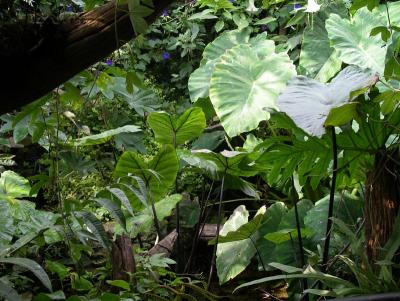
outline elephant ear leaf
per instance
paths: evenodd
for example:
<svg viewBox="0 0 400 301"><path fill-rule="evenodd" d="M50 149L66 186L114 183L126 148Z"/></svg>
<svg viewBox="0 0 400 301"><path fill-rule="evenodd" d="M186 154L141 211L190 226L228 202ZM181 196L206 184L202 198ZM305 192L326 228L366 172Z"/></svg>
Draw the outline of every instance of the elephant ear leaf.
<svg viewBox="0 0 400 301"><path fill-rule="evenodd" d="M150 193L154 201L160 200L165 194L175 181L179 166L178 160L175 149L170 145L165 145L151 161L147 162L143 157L136 153L130 151L124 152L118 161L114 173L114 177L125 177L129 175L138 176L145 184L147 188L147 192Z"/></svg>
<svg viewBox="0 0 400 301"><path fill-rule="evenodd" d="M205 98L209 96L210 80L216 64L217 60L210 60L205 64L201 66L193 72L190 76L188 83L188 87L191 101L194 102L201 98Z"/></svg>
<svg viewBox="0 0 400 301"><path fill-rule="evenodd" d="M341 69L342 61L339 59L337 51L331 47L327 31L325 27L325 22L331 13L335 13L341 16L347 15L347 8L334 2L328 5L321 11L313 15L313 22L305 28L300 58L299 65L304 71L304 75L315 79L322 82L326 82L336 74Z"/></svg>
<svg viewBox="0 0 400 301"><path fill-rule="evenodd" d="M188 141L197 138L203 131L206 125L206 121L205 116L201 108L195 107L185 111L178 119L165 112L159 112L150 114L148 118L148 123L154 132L156 140L161 143L175 146L183 144Z"/></svg>
<svg viewBox="0 0 400 301"><path fill-rule="evenodd" d="M149 164L149 168L159 175L159 180L154 176L151 177L148 184L154 201L159 201L167 193L170 188L174 183L179 169L179 163L177 155L175 150L169 145L164 146Z"/></svg>
<svg viewBox="0 0 400 301"><path fill-rule="evenodd" d="M368 68L382 75L384 70L387 45L378 35L370 37L371 29L381 26L386 26L386 20L376 13L368 11L366 7L357 11L351 21L336 14L331 14L326 23L326 28L332 46L338 53L340 59L347 64L357 65L362 68Z"/></svg>
<svg viewBox="0 0 400 301"><path fill-rule="evenodd" d="M247 43L249 40L249 31L245 29L246 30L235 30L224 33L218 37L212 42L205 47L203 54L203 59L201 65L207 62L212 60L219 59L227 50L232 48L240 44Z"/></svg>
<svg viewBox="0 0 400 301"><path fill-rule="evenodd" d="M192 102L196 101L200 98L205 98L209 96L210 80L216 63L226 51L240 44L247 43L249 42L249 30L232 30L224 33L215 39L214 41L207 45L203 53L203 58L200 67L191 74L188 84L189 94Z"/></svg>
<svg viewBox="0 0 400 301"><path fill-rule="evenodd" d="M11 200L19 198L28 197L31 189L30 185L28 180L14 172L10 170L8 170L1 173L0 178L0 199Z"/></svg>
<svg viewBox="0 0 400 301"><path fill-rule="evenodd" d="M344 69L328 84L324 84L312 79L302 76L297 76L290 81L288 86L279 97L278 102L279 109L292 118L296 125L311 135L321 137L325 132L324 124L331 109L346 104L351 98L350 93L352 92L375 84L378 79L376 75L365 71L355 66L349 66Z"/></svg>
<svg viewBox="0 0 400 301"><path fill-rule="evenodd" d="M211 77L210 88L210 99L221 122L225 130L230 137L234 137L244 132L250 131L256 128L261 121L269 119L270 114L267 110L278 109L275 102L279 94L286 86L286 84L296 73L294 66L287 54L283 53L278 54L274 52L274 47L267 47L266 50L270 52L269 55L263 54L262 59L258 54L250 45L241 44L227 51L215 65L215 69Z"/></svg>
<svg viewBox="0 0 400 301"><path fill-rule="evenodd" d="M216 266L220 284L224 283L235 277L243 271L248 265L253 257L256 253L256 249L249 239L222 243L217 244L217 253ZM236 231L244 225L248 223L249 214L244 205L241 206L237 207L224 225L220 232L221 237L226 236L229 232Z"/></svg>
<svg viewBox="0 0 400 301"><path fill-rule="evenodd" d="M342 63L338 56L337 51L331 48L328 36L325 27L325 22L318 18L314 22L312 26L305 29L304 38L302 46L302 50L300 56L300 66L305 69L305 74L322 82L326 82L340 70Z"/></svg>

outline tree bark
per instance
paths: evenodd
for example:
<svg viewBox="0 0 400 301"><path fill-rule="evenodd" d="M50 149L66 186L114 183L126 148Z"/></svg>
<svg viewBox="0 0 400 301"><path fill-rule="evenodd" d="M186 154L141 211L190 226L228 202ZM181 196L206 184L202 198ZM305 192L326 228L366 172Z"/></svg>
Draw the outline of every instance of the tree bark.
<svg viewBox="0 0 400 301"><path fill-rule="evenodd" d="M130 278L129 273L133 273L136 272L136 266L133 251L131 239L126 235L119 235L113 243L112 248L112 280L123 280L130 283Z"/></svg>
<svg viewBox="0 0 400 301"><path fill-rule="evenodd" d="M72 19L56 24L49 22L44 26L47 30L33 37L37 30L37 25L27 25L32 28L17 29L19 25L14 23L14 31L11 26L0 28L0 41L16 42L16 47L3 44L0 48L0 59L2 63L2 71L3 77L0 83L0 113L9 112L33 101L45 95L81 71L102 59L131 39L135 36L129 16L127 4L116 6L114 1L90 11L83 13ZM148 24L152 23L164 8L170 4L173 0L154 0L154 13L145 19ZM15 37L15 33L20 36Z"/></svg>
<svg viewBox="0 0 400 301"><path fill-rule="evenodd" d="M379 251L386 243L392 233L395 220L399 210L400 198L400 155L398 149L392 151L388 150L383 150L375 155L374 169L368 173L366 184L365 201L364 213L365 219L365 231L367 246L367 254L371 264L379 258Z"/></svg>

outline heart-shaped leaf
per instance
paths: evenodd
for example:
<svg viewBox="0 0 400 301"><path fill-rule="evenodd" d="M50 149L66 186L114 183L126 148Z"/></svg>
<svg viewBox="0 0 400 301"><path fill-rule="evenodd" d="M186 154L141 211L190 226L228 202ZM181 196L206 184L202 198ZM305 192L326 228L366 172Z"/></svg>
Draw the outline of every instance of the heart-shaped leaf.
<svg viewBox="0 0 400 301"><path fill-rule="evenodd" d="M149 192L150 192L153 199L156 202L162 198L175 181L179 166L177 156L174 148L170 145L165 145L151 161L148 161L139 154L130 151L124 152L118 161L114 173L114 177L124 177L130 175L139 176L145 183ZM138 206L141 206L139 200L137 200L139 204Z"/></svg>
<svg viewBox="0 0 400 301"><path fill-rule="evenodd" d="M322 82L326 82L336 74L340 69L342 63L338 56L338 53L331 47L327 32L325 28L325 22L331 13L335 13L341 16L345 16L347 12L343 5L339 5L332 3L325 8L314 15L312 25L305 28L304 33L299 65L300 67L306 69L304 75L315 79Z"/></svg>
<svg viewBox="0 0 400 301"><path fill-rule="evenodd" d="M376 75L362 70L354 66L348 66L343 70L328 84L323 84L312 79L302 76L297 76L290 81L288 86L279 97L278 102L279 109L292 118L296 125L308 133L320 137L325 133L324 122L330 110L335 107L345 104L350 98L350 92L375 84L378 79Z"/></svg>
<svg viewBox="0 0 400 301"><path fill-rule="evenodd" d="M226 174L237 176L254 176L259 171L254 169L250 166L243 164L244 159L249 155L245 152L229 151L224 151L220 153L215 153L211 151L206 149L201 150L192 150L192 153L186 152L180 152L180 158L188 164L199 168L207 172L211 177L215 178L219 178Z"/></svg>
<svg viewBox="0 0 400 301"><path fill-rule="evenodd" d="M362 68L368 68L383 75L387 45L379 36L370 36L371 30L376 27L382 26L386 26L386 20L381 18L379 14L375 14L367 10L367 7L357 11L351 20L343 18L336 14L331 14L326 23L326 28L332 46L338 53L340 59L346 63L356 65Z"/></svg>
<svg viewBox="0 0 400 301"><path fill-rule="evenodd" d="M203 54L203 59L200 65L204 65L207 62L211 60L219 59L227 50L232 48L240 44L249 42L249 34L250 34L249 30L234 30L225 32L218 37L212 42L205 47Z"/></svg>
<svg viewBox="0 0 400 301"><path fill-rule="evenodd" d="M189 79L188 86L190 97L192 102L196 101L200 98L208 97L209 93L210 82L211 76L214 70L215 64L226 51L240 44L248 43L249 39L249 30L235 30L225 32L215 39L214 41L207 45L203 53L203 58L199 68L192 73Z"/></svg>
<svg viewBox="0 0 400 301"><path fill-rule="evenodd" d="M206 125L206 121L205 116L201 108L195 107L184 112L178 119L165 112L159 112L150 114L147 121L155 134L155 139L159 142L165 144L170 144L175 147L198 137L203 131Z"/></svg>
<svg viewBox="0 0 400 301"><path fill-rule="evenodd" d="M295 68L288 56L284 53L277 54L273 52L273 48L268 48L269 56L264 52L264 57L262 60L257 54L249 45L239 45L229 50L222 56L220 61L215 65L215 69L212 75L210 85L210 99L220 120L228 135L232 137L244 132L253 130L257 127L260 121L269 119L270 113L264 109L277 109L275 101L280 93L285 87L288 80L296 75Z"/></svg>

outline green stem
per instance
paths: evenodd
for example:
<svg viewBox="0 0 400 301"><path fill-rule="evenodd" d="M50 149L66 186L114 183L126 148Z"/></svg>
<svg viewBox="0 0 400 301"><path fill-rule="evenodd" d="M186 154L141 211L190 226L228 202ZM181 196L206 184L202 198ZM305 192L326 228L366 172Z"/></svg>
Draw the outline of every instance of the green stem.
<svg viewBox="0 0 400 301"><path fill-rule="evenodd" d="M298 198L297 199L297 194L295 193L294 180L292 176L292 190L293 192L291 197L293 202L293 205L295 210L295 214L297 233L299 246L300 256L300 263L302 268L306 267L305 266L305 256L303 246L302 236L301 229L300 221L297 204ZM308 288L307 279L303 278L302 284L303 286L303 291L307 290ZM307 295L307 300L309 300L309 298Z"/></svg>
<svg viewBox="0 0 400 301"><path fill-rule="evenodd" d="M338 164L337 151L336 136L335 131L335 127L331 127L332 142L333 154L333 162L332 181L331 185L329 205L328 212L327 226L326 231L324 248L323 253L323 258L321 270L325 274L329 255L330 240L332 229L332 220L334 204L335 189Z"/></svg>
<svg viewBox="0 0 400 301"><path fill-rule="evenodd" d="M221 185L219 203L218 213L218 217L216 233L216 243L215 243L212 257L207 287L209 289L211 282L214 270L215 262L216 258L217 244L218 246L220 227L221 222L222 204L223 194L225 177L226 173L226 169L225 168L224 174L222 178Z"/></svg>
<svg viewBox="0 0 400 301"><path fill-rule="evenodd" d="M153 214L153 217L154 223L158 237L159 241L162 239L160 227L157 215L153 198L151 192L150 188L146 185L148 189L149 193L149 197Z"/></svg>
<svg viewBox="0 0 400 301"><path fill-rule="evenodd" d="M250 234L249 238L253 245L256 251L256 252L261 264L262 264L263 270L266 271L265 265L257 247L251 235Z"/></svg>
<svg viewBox="0 0 400 301"><path fill-rule="evenodd" d="M277 135L275 131L271 125L268 120L266 122L268 126L268 128L271 132L273 137L276 137Z"/></svg>

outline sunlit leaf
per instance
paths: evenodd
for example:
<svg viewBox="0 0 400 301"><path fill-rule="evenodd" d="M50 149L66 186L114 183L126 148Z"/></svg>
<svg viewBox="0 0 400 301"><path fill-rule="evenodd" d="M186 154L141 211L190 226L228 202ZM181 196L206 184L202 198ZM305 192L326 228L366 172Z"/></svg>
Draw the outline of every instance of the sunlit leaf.
<svg viewBox="0 0 400 301"><path fill-rule="evenodd" d="M277 109L275 101L279 94L285 87L288 80L295 75L294 67L288 56L282 53L276 55L271 48L270 55L261 60L252 50L248 45L239 45L226 52L215 66L215 70L212 76L210 86L210 98L213 104L217 114L228 135L232 137L244 132L249 131L257 127L260 121L268 119L270 114L264 109Z"/></svg>
<svg viewBox="0 0 400 301"><path fill-rule="evenodd" d="M114 129L105 131L99 134L87 136L77 139L73 142L74 146L89 146L93 145L102 144L108 141L114 136L123 133L129 133L140 132L141 130L138 126L132 125L128 125Z"/></svg>
<svg viewBox="0 0 400 301"><path fill-rule="evenodd" d="M375 84L378 78L374 73L366 72L359 68L354 66L348 66L343 70L328 84L323 84L312 79L307 78L303 76L297 76L290 81L288 86L279 97L278 102L279 109L291 117L298 127L302 128L306 132L315 136L322 136L325 132L324 123L331 109L342 105L349 101L351 92Z"/></svg>

